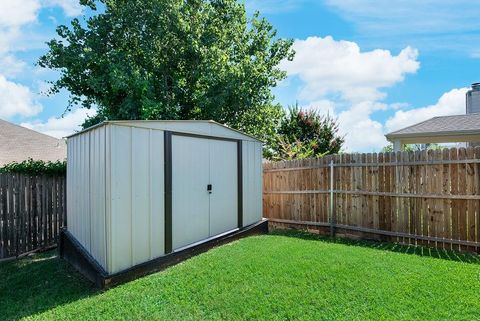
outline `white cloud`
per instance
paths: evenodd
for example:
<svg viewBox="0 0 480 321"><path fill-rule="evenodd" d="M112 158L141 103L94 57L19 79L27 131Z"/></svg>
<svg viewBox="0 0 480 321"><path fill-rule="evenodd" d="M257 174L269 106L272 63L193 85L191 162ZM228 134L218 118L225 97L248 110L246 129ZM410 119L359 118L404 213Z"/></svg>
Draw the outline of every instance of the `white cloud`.
<svg viewBox="0 0 480 321"><path fill-rule="evenodd" d="M41 6L39 0L16 0L10 1L6 0L2 0L0 3L0 27L8 27L10 28L19 27L25 24L30 23L36 21L38 12Z"/></svg>
<svg viewBox="0 0 480 321"><path fill-rule="evenodd" d="M2 56L0 53L0 74L2 74L7 77L14 77L22 72L26 66L26 63L15 58L13 55L9 54Z"/></svg>
<svg viewBox="0 0 480 321"><path fill-rule="evenodd" d="M28 24L35 23L37 20L38 13L41 7L39 0L30 0L14 1L0 0L0 54L6 54L11 51L13 46L22 36L21 27Z"/></svg>
<svg viewBox="0 0 480 321"><path fill-rule="evenodd" d="M9 81L5 77L0 74L0 118L8 118L16 115L25 116L33 116L41 112L42 106L36 101L34 96L28 87Z"/></svg>
<svg viewBox="0 0 480 321"><path fill-rule="evenodd" d="M315 101L309 103L309 104L302 106L302 109L309 110L314 110L318 112L323 115L327 115L327 114L333 117L336 115L335 110L336 106L334 102L330 100L326 99Z"/></svg>
<svg viewBox="0 0 480 321"><path fill-rule="evenodd" d="M27 86L11 81L11 78L15 78L19 74L25 71L27 64L23 61L19 60L15 55L17 51L24 51L40 44L44 47L44 43L50 35L41 34L36 31L30 31L28 27L38 23L38 15L42 8L60 6L66 14L70 16L81 14L81 7L76 0L0 0L0 118L9 118L15 116L29 117L34 116L41 112L42 106L36 101L36 97Z"/></svg>
<svg viewBox="0 0 480 321"><path fill-rule="evenodd" d="M20 36L20 32L18 28L4 28L0 27L0 54L4 54L8 53L11 49L12 45Z"/></svg>
<svg viewBox="0 0 480 321"><path fill-rule="evenodd" d="M61 118L50 117L46 122L39 121L27 122L21 123L21 126L32 129L39 132L55 137L60 138L65 137L81 129L81 125L87 117L95 114L95 110L91 109L90 110L82 108L80 108L68 113Z"/></svg>
<svg viewBox="0 0 480 321"><path fill-rule="evenodd" d="M417 123L437 116L465 114L466 110L466 102L465 95L469 88L461 88L457 89L453 89L450 91L443 94L439 99L436 104L424 107L412 109L407 111L401 110L397 111L394 116L388 119L386 123L386 128L388 132L391 132Z"/></svg>
<svg viewBox="0 0 480 321"><path fill-rule="evenodd" d="M294 44L296 55L292 62L283 61L280 67L287 71L289 77L298 77L302 83L298 94L304 108L317 110L324 114L328 113L338 118L340 134L345 136L345 150L351 152L361 151L368 152L379 150L388 144L384 136L385 127L382 123L371 118L374 113L389 110L399 110L407 105L403 103L386 104L380 101L386 97L385 89L391 87L400 82L409 74L416 73L420 66L417 59L419 51L407 46L396 55L387 50L379 49L362 52L360 48L355 42L347 41L336 41L330 35L324 38L316 37L310 37L304 40L296 40Z"/></svg>
<svg viewBox="0 0 480 321"><path fill-rule="evenodd" d="M64 11L66 15L71 17L80 15L82 12L82 6L80 5L78 0L46 0L45 3L46 6L57 6L61 7Z"/></svg>
<svg viewBox="0 0 480 321"><path fill-rule="evenodd" d="M6 53L10 51L23 50L25 46L29 46L33 39L43 43L52 35L47 35L36 32L26 32L23 27L38 23L38 16L41 10L45 8L56 7L61 7L67 16L76 16L82 14L82 7L77 0L0 0L0 53Z"/></svg>
<svg viewBox="0 0 480 321"><path fill-rule="evenodd" d="M337 111L342 109L337 102L326 100L315 101L302 106L303 109L312 109L317 111L324 115L328 114L338 120L339 128L339 134L345 137L345 143L343 147L344 151L349 152L370 152L375 150L379 150L388 144L384 136L384 127L380 122L372 120L370 117L373 112L390 108L386 104L375 102L364 102L352 105L347 109L337 113Z"/></svg>
<svg viewBox="0 0 480 321"><path fill-rule="evenodd" d="M300 92L300 98L307 100L316 100L330 94L339 94L344 99L352 102L373 101L381 99L386 95L380 90L402 81L407 74L416 72L420 65L417 59L418 54L417 50L409 47L405 48L397 55L392 55L390 51L379 49L363 52L355 42L345 41L337 41L328 36L324 38L316 37L310 37L305 40L296 40L293 47L297 54L292 62L283 61L280 67L286 70L289 76L297 76L305 83Z"/></svg>
<svg viewBox="0 0 480 321"><path fill-rule="evenodd" d="M386 105L380 103L370 102L363 102L354 105L350 108L340 113L338 117L339 127L340 134L345 136L345 145L344 147L347 152L368 152L377 151L388 144L388 143L384 135L384 130L383 125L379 122L371 119L371 114L376 111L385 109Z"/></svg>

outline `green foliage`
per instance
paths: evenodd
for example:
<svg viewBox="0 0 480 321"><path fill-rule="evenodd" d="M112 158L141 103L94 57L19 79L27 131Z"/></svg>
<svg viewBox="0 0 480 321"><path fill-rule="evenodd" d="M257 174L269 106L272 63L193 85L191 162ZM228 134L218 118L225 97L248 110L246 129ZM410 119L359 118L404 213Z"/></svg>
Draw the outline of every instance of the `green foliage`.
<svg viewBox="0 0 480 321"><path fill-rule="evenodd" d="M20 162L14 162L7 164L0 168L0 173L17 173L31 175L64 175L66 172L66 162L58 161L54 162L39 160L34 160L30 158L30 159Z"/></svg>
<svg viewBox="0 0 480 321"><path fill-rule="evenodd" d="M434 143L424 145L418 144L410 144L404 145L404 147L403 151L411 152L414 151L418 151L422 150L426 148L428 150L440 150L444 148L443 146L435 143ZM388 146L383 147L381 152L385 153L392 152L393 152L393 144L386 145Z"/></svg>
<svg viewBox="0 0 480 321"><path fill-rule="evenodd" d="M307 111L301 109L296 105L289 108L289 110L282 119L279 127L276 142L273 146L273 150L271 150L271 159L276 160L285 160L309 158L314 157L318 158L330 154L335 154L339 152L344 142L344 138L338 135L338 126L337 121L328 115L323 116L313 109Z"/></svg>
<svg viewBox="0 0 480 321"><path fill-rule="evenodd" d="M264 142L264 156L268 158L271 153L270 151L277 145L278 129L285 114L284 108L280 105L266 105L257 109L246 112L240 115L238 119L236 128L257 138Z"/></svg>
<svg viewBox="0 0 480 321"><path fill-rule="evenodd" d="M281 59L293 59L292 40L278 39L276 31L270 23L256 13L248 19L243 3L233 0L82 0L83 5L87 6L97 13L83 21L73 19L70 27L62 25L57 28L58 38L48 42L49 52L40 58L38 65L59 71L60 78L53 82L49 94L54 94L65 88L71 93L69 107L78 104L88 108L96 107L99 113L85 122L83 126L88 127L103 120L142 119L211 119L267 140L279 113L277 107L272 107L273 97L270 90L287 75L277 67ZM100 4L105 10L100 13L94 10Z"/></svg>
<svg viewBox="0 0 480 321"><path fill-rule="evenodd" d="M0 265L0 284L2 320L136 320L438 320L478 320L480 284L478 279L480 272L480 256L449 251L365 241L328 241L317 236L289 232L250 237L211 250L161 272L150 275L106 291L93 291L89 281L81 278L65 261L51 255L37 255Z"/></svg>
<svg viewBox="0 0 480 321"><path fill-rule="evenodd" d="M275 161L288 160L300 159L313 158L319 158L324 156L328 154L327 152L315 154L315 150L317 143L313 141L302 142L298 140L291 142L287 141L283 136L279 136L276 143L276 152L272 155L271 159Z"/></svg>

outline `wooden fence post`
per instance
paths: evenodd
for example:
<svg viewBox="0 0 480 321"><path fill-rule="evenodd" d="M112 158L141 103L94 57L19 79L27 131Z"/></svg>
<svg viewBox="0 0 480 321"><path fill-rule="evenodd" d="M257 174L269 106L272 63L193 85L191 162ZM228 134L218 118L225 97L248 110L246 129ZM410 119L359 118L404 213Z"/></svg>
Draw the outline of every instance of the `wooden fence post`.
<svg viewBox="0 0 480 321"><path fill-rule="evenodd" d="M330 162L330 235L332 238L335 237L335 226L336 222L335 217L335 213L334 208L335 210L334 197L334 165L333 158Z"/></svg>
<svg viewBox="0 0 480 321"><path fill-rule="evenodd" d="M380 154L377 158L359 154L336 156L327 156L323 159L301 163L292 161L264 166L264 174L269 184L264 184L264 214L271 222L301 227L318 227L320 231L334 237L338 229L348 237L365 237L378 236L382 239L417 245L428 245L442 249L458 249L466 251L473 251L480 248L480 147L474 150L454 149L435 154L423 152L398 154L392 153ZM375 199L378 198L378 211ZM378 176L375 168L379 168Z"/></svg>

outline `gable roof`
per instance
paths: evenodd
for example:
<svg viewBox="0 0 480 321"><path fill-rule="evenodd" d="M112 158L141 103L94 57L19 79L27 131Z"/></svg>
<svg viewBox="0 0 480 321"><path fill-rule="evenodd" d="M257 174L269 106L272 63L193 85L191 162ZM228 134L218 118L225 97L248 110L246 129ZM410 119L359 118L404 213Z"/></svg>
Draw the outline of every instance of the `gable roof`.
<svg viewBox="0 0 480 321"><path fill-rule="evenodd" d="M20 162L31 158L35 160L54 161L66 159L66 144L64 140L55 138L29 129L0 119L0 166L13 162Z"/></svg>
<svg viewBox="0 0 480 321"><path fill-rule="evenodd" d="M262 142L260 140L250 135L244 133L240 131L219 123L212 120L119 120L115 121L105 121L66 137L69 138L78 135L98 127L110 124L115 125L122 126L137 127L151 129L174 131L218 137L225 137L237 139Z"/></svg>
<svg viewBox="0 0 480 321"><path fill-rule="evenodd" d="M392 139L406 137L442 135L463 135L480 134L480 113L476 113L472 114L447 116L434 117L430 119L413 125L390 133L386 135L387 139Z"/></svg>

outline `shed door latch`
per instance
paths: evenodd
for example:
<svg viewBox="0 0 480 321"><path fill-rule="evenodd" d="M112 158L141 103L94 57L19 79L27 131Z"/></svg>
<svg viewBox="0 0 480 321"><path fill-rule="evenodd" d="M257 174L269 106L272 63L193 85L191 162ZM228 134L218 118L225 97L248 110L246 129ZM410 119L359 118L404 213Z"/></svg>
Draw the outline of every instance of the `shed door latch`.
<svg viewBox="0 0 480 321"><path fill-rule="evenodd" d="M210 195L212 192L212 184L208 184L207 186L207 190Z"/></svg>

